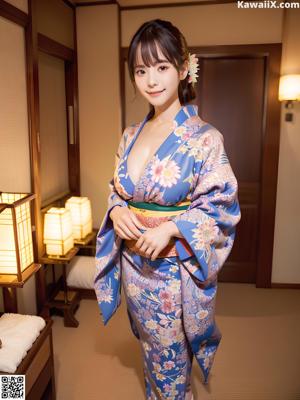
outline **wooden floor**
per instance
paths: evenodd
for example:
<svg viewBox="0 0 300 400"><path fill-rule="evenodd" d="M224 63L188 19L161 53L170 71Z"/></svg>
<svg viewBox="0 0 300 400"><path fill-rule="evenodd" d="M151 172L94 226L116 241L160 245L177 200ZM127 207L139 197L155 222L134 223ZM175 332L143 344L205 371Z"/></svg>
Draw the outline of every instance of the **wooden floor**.
<svg viewBox="0 0 300 400"><path fill-rule="evenodd" d="M300 291L289 289L257 289L254 285L244 284L218 283L218 288L216 321L223 335L213 366L209 385L203 387L200 369L194 360L192 381L195 400L300 400ZM142 363L139 344L131 332L127 317L125 301L122 297L122 304L107 326L103 325L96 300L83 300L75 315L80 323L79 328L64 328L62 317L54 316L53 331L57 400L145 400L143 384Z"/></svg>

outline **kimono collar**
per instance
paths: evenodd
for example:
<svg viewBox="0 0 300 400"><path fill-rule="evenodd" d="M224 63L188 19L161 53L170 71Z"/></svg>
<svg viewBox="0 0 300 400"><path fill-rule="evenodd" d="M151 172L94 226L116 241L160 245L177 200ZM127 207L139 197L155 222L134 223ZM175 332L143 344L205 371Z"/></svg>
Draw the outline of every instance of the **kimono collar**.
<svg viewBox="0 0 300 400"><path fill-rule="evenodd" d="M186 120L193 116L198 116L198 106L193 104L185 104L187 105L182 105L180 109L177 113L174 118L174 129L179 126L183 124ZM151 115L151 110L147 115L142 124L143 126L145 122L149 120Z"/></svg>
<svg viewBox="0 0 300 400"><path fill-rule="evenodd" d="M123 186L127 184L127 193L133 196L135 201L142 201L137 198L137 194L139 190L144 191L143 180L154 160L161 160L167 156L174 154L181 144L186 140L185 136L175 131L185 124L192 125L194 130L195 126L201 125L201 120L198 114L198 107L195 105L182 105L173 120L173 127L172 131L165 139L147 162L137 182L134 183L130 177L127 170L127 159L132 147L147 121L151 118L152 110L149 111L149 112L140 125L138 126L134 136L127 147L122 158L122 162L125 162L125 178L127 179Z"/></svg>

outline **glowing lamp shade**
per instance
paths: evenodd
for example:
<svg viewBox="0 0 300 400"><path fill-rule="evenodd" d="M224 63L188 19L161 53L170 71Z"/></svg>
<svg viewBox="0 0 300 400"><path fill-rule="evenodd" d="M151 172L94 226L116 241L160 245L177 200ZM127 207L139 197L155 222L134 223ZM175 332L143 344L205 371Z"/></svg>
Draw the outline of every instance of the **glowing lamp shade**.
<svg viewBox="0 0 300 400"><path fill-rule="evenodd" d="M73 196L68 199L65 204L65 207L70 210L71 214L72 221L73 227L73 234L75 241L85 238L88 234L92 232L92 226L91 205L90 200L86 197L81 197Z"/></svg>
<svg viewBox="0 0 300 400"><path fill-rule="evenodd" d="M32 240L32 234L30 210L30 202L35 196L35 194L23 193L8 193L0 192L0 274L17 275L20 281L21 280L22 272L34 262Z"/></svg>
<svg viewBox="0 0 300 400"><path fill-rule="evenodd" d="M289 100L293 100L300 101L300 74L297 74L293 75L287 75L281 76L279 86L279 100L282 101Z"/></svg>
<svg viewBox="0 0 300 400"><path fill-rule="evenodd" d="M57 257L66 255L70 249L74 247L74 241L72 231L72 223L70 211L64 208L52 207L46 212L44 219L44 242L46 245L46 252L49 256L53 256Z"/></svg>

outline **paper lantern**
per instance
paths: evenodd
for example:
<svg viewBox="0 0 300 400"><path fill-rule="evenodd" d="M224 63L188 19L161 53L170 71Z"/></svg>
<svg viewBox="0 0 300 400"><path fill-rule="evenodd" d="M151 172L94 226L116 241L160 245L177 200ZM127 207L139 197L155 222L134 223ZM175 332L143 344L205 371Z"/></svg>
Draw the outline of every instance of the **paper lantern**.
<svg viewBox="0 0 300 400"><path fill-rule="evenodd" d="M74 247L74 242L72 230L72 224L71 215L70 211L65 208L51 207L45 215L44 220L44 242L46 245L46 252L48 256L52 256L57 257L66 255L70 249Z"/></svg>
<svg viewBox="0 0 300 400"><path fill-rule="evenodd" d="M92 232L92 226L91 205L90 200L86 197L71 196L65 203L65 207L70 210L71 214L73 229L73 234L75 242L78 240L85 238L88 234Z"/></svg>
<svg viewBox="0 0 300 400"><path fill-rule="evenodd" d="M34 261L32 238L32 234L30 208L30 201L35 198L35 194L25 193L10 193L0 192L0 274L17 275L18 280L22 281L22 272L26 270Z"/></svg>

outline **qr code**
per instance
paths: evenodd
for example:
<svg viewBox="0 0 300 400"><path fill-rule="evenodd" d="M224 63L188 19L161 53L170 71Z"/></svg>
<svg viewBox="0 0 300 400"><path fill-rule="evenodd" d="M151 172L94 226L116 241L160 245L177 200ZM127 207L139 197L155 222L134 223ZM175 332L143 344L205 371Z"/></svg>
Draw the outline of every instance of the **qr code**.
<svg viewBox="0 0 300 400"><path fill-rule="evenodd" d="M25 400L25 375L1 375L0 392L0 399L12 399Z"/></svg>

